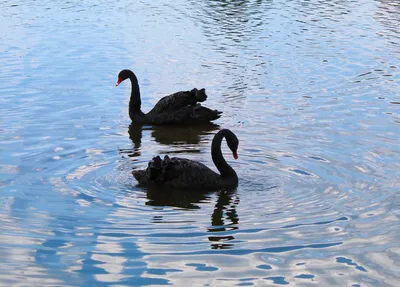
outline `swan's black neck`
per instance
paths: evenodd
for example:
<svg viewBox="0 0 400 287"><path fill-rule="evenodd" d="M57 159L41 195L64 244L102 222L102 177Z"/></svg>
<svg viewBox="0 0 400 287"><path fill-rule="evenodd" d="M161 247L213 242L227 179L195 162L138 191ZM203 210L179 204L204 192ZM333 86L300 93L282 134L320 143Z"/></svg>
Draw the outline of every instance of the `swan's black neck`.
<svg viewBox="0 0 400 287"><path fill-rule="evenodd" d="M221 148L221 144L222 140L225 137L228 141L229 139L226 134L227 130L220 130L214 137L213 142L212 140L211 150L212 158L215 165L219 171L221 175L221 177L233 177L237 178L236 172L234 170L225 160L222 154Z"/></svg>
<svg viewBox="0 0 400 287"><path fill-rule="evenodd" d="M141 104L140 91L137 78L133 72L129 71L130 72L128 78L130 79L132 88L131 89L131 95L129 105L129 114L132 120L133 120L133 115L136 114L141 114Z"/></svg>

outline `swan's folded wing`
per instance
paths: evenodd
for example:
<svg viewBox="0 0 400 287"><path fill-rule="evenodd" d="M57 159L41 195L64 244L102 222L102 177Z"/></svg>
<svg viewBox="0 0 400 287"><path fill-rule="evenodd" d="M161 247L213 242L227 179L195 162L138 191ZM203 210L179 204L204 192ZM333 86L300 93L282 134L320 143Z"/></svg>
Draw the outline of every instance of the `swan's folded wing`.
<svg viewBox="0 0 400 287"><path fill-rule="evenodd" d="M207 96L204 89L196 90L198 89L194 89L190 91L182 91L166 96L159 100L157 104L154 107L148 114L159 114L178 110L188 105L194 105L198 102L202 102L206 100Z"/></svg>
<svg viewBox="0 0 400 287"><path fill-rule="evenodd" d="M206 123L218 119L221 115L223 113L217 110L212 110L208 108L201 106L201 104L194 105L189 105L182 108L178 110L157 114L152 115L151 119L154 124L197 124Z"/></svg>
<svg viewBox="0 0 400 287"><path fill-rule="evenodd" d="M150 180L155 181L159 181L163 176L164 171L163 170L164 168L160 156L156 156L148 163L147 172L149 179Z"/></svg>
<svg viewBox="0 0 400 287"><path fill-rule="evenodd" d="M213 178L218 177L216 173L200 162L194 161L188 159L172 157L174 158L168 158L163 160L162 165L164 166L163 171L163 176L158 178L165 184L172 186L178 186L181 188L189 188L194 185L199 186L199 183L204 183L209 181Z"/></svg>

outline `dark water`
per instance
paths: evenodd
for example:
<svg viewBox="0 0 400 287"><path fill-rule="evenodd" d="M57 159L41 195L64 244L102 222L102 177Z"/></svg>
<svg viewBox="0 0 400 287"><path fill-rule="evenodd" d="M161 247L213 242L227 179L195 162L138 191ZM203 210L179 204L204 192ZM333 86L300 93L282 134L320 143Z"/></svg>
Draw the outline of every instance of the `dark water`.
<svg viewBox="0 0 400 287"><path fill-rule="evenodd" d="M139 286L151 285L200 286L264 286L275 285L310 286L396 286L400 279L399 193L400 183L400 6L398 1L283 0L257 1L120 1L1 1L0 6L0 111L1 190L0 197L0 286ZM198 160L212 167L210 144L214 134L222 127L232 129L240 139L239 160L230 162L239 175L240 183L235 191L198 194L160 194L136 188L131 169L145 167L148 160L156 154L178 155ZM127 110L130 87L127 83L115 88L116 75L125 67L136 72L141 86L143 110L147 111L164 95L179 90L206 87L209 97L207 105L225 112L214 128L130 128Z"/></svg>

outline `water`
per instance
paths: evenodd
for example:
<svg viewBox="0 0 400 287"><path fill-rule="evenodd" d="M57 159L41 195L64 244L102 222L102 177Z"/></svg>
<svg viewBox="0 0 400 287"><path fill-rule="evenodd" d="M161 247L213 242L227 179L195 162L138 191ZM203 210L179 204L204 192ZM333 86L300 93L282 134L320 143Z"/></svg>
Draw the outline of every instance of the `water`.
<svg viewBox="0 0 400 287"><path fill-rule="evenodd" d="M0 286L134 286L157 285L194 286L262 286L279 285L396 286L399 280L400 245L399 226L400 148L399 144L400 106L400 4L396 1L324 1L151 1L71 1L63 3L44 1L1 2L0 33L1 74L0 79L0 148L1 152L0 239ZM239 159L235 162L223 146L227 158L239 175L240 184L236 190L199 194L160 194L137 188L131 174L132 169L145 167L151 157L158 154L178 155L198 160L212 167L210 146L213 135L221 128L230 128L240 138ZM115 88L116 76L124 68L132 69L138 76L142 94L143 111L148 111L163 95L180 90L205 87L209 96L207 106L224 111L215 128L131 128L127 110L130 87L126 82Z"/></svg>

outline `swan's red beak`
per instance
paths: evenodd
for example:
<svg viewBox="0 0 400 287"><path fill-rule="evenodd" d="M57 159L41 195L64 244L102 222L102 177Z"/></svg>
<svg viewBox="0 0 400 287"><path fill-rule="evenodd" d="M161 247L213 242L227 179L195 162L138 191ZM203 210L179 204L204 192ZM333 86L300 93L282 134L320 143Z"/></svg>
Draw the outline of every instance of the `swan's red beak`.
<svg viewBox="0 0 400 287"><path fill-rule="evenodd" d="M120 77L119 76L116 84L117 87L122 81Z"/></svg>
<svg viewBox="0 0 400 287"><path fill-rule="evenodd" d="M235 160L239 158L238 157L237 152L233 152L233 156Z"/></svg>

